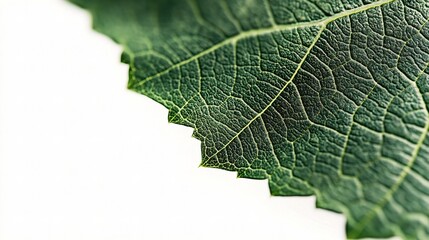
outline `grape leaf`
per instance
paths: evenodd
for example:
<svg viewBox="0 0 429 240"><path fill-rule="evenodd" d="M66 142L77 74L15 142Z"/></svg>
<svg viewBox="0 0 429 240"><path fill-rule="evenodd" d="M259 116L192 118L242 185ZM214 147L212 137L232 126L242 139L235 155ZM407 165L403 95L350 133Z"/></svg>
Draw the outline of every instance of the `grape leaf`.
<svg viewBox="0 0 429 240"><path fill-rule="evenodd" d="M122 61L130 65L128 87L155 100L169 109L169 121L195 128L194 136L201 141L202 165L236 171L239 177L258 179L268 179L271 193L280 196L316 195L318 207L345 214L347 218L347 234L349 238L399 236L409 239L429 239L429 92L429 0L203 0L71 0L92 12L95 29L109 36L124 47Z"/></svg>

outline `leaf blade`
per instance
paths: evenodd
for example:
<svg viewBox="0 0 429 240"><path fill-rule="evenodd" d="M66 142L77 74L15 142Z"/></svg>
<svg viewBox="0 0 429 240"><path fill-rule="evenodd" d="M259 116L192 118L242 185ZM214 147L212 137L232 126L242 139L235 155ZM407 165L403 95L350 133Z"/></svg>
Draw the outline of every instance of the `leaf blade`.
<svg viewBox="0 0 429 240"><path fill-rule="evenodd" d="M428 5L425 1L397 0L370 1L366 4L351 0L348 5L330 1L298 1L285 3L281 1L191 1L159 2L127 0L124 8L132 9L130 17L122 12L114 1L101 6L99 1L84 2L95 16L95 26L124 45L126 58L131 67L129 88L152 98L169 108L169 121L195 128L194 136L202 141L202 165L237 171L239 176L258 179L268 178L272 195L307 195L316 194L319 207L345 213L348 219L348 237L385 237L396 235L411 238L423 238L429 235L427 227L429 213L424 209L429 193L426 175L429 169L425 156L428 146L427 75L428 55ZM253 14L262 20L252 19ZM406 204L411 198L414 204Z"/></svg>

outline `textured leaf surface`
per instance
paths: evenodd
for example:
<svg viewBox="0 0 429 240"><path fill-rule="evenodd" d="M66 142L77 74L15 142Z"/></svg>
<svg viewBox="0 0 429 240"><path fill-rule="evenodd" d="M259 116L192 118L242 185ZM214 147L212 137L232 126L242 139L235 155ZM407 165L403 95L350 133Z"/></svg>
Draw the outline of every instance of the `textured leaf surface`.
<svg viewBox="0 0 429 240"><path fill-rule="evenodd" d="M429 78L429 0L218 0L122 0L72 0L93 13L95 29L108 35L124 47L123 61L130 64L129 88L161 103L169 109L169 121L195 128L194 136L202 142L202 165L236 171L240 177L269 180L272 195L316 195L318 207L344 213L347 218L347 233L349 238L400 236L411 239L429 239L429 140L428 136Z"/></svg>

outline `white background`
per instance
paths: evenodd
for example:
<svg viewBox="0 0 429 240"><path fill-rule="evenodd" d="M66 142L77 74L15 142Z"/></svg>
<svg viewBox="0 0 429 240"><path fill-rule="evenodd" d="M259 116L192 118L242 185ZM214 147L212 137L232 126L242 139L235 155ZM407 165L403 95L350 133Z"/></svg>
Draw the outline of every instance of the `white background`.
<svg viewBox="0 0 429 240"><path fill-rule="evenodd" d="M344 218L340 215L315 208L314 197L296 198L270 197L267 182L235 178L235 173L214 169L200 168L200 143L191 137L192 129L167 123L167 111L160 105L145 97L126 90L127 66L119 63L120 48L107 38L90 29L90 14L68 3L58 0L0 0L0 240L37 239L46 240L151 239L344 239Z"/></svg>

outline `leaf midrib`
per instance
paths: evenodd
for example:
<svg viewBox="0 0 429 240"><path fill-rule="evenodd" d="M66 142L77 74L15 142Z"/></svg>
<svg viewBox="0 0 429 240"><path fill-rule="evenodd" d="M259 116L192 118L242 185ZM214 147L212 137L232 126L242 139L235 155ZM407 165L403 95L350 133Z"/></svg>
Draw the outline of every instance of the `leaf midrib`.
<svg viewBox="0 0 429 240"><path fill-rule="evenodd" d="M244 131L253 122L258 118L263 115L263 113L271 107L271 106L281 94L294 79L297 74L301 68L302 64L303 64L313 48L316 44L327 25L327 24L340 18L348 16L381 6L382 5L396 1L397 0L384 0L376 2L351 10L345 11L339 14L330 17L323 20L305 23L299 24L295 24L292 28L291 25L287 25L286 24L282 30L289 29L305 27L309 27L320 26L321 28L311 44L308 48L300 63L298 65L295 71L289 80L285 84L275 97L270 101L264 109L253 118L222 147L213 154L203 161L203 165L215 156L222 151ZM274 33L274 30L270 31ZM290 26L288 28L285 26Z"/></svg>

